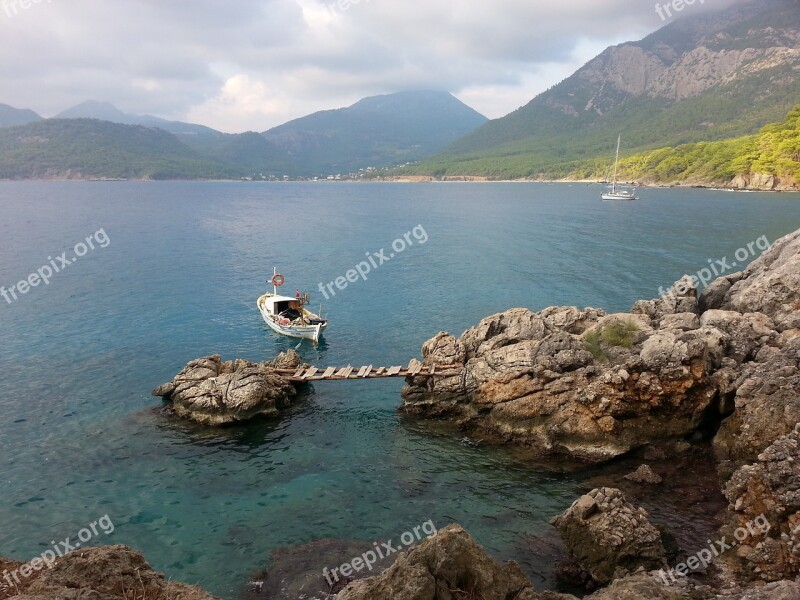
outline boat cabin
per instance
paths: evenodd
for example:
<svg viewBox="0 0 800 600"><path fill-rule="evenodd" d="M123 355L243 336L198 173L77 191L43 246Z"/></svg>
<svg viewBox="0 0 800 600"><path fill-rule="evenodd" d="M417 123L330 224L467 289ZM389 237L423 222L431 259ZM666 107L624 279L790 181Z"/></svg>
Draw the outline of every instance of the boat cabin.
<svg viewBox="0 0 800 600"><path fill-rule="evenodd" d="M279 296L274 296L265 300L265 306L270 313L276 316L280 316L292 320L299 318L302 313L302 306L300 301L294 298Z"/></svg>

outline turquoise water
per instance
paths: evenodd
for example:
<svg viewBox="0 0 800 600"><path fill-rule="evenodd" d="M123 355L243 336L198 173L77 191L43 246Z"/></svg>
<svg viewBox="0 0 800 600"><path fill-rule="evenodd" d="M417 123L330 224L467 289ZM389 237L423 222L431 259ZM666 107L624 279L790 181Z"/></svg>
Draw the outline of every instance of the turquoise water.
<svg viewBox="0 0 800 600"><path fill-rule="evenodd" d="M770 241L800 227L800 197L793 195L739 194L694 190L644 190L641 203L600 203L598 187L536 184L448 184L22 183L0 183L0 285L8 288L101 229L109 240L9 305L0 297L0 554L27 560L107 513L116 531L96 543L128 543L142 550L156 569L231 599L275 548L327 538L388 540L432 518L439 527L458 520L498 558L520 560L530 572L540 568L524 551L527 537L545 531L548 519L574 500L578 475L554 475L536 469L500 449L464 447L457 433L435 430L397 415L402 380L316 384L280 420L215 431L167 420L152 409L161 403L148 392L174 375L190 359L210 353L263 361L297 343L270 333L253 305L274 265L287 276L287 289L309 290L331 321L324 345L301 345L302 358L319 365L406 364L423 341L442 329L458 334L485 316L514 306L591 305L614 311L628 310L637 297L650 297L684 273L693 273L765 234ZM369 275L325 301L316 284L331 282L365 259L420 225L426 234Z"/></svg>

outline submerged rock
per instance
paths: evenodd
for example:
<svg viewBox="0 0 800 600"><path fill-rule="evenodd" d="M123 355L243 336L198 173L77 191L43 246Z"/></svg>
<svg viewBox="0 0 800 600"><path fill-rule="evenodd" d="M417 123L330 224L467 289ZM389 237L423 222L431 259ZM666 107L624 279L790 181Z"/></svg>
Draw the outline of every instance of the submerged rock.
<svg viewBox="0 0 800 600"><path fill-rule="evenodd" d="M643 464L635 471L623 477L624 479L638 483L657 484L662 483L663 479L662 477L655 473L649 465Z"/></svg>
<svg viewBox="0 0 800 600"><path fill-rule="evenodd" d="M294 384L275 370L299 367L300 359L296 352L291 350L280 355L274 361L255 363L240 359L224 362L216 355L193 360L170 382L160 386L153 391L153 395L161 397L169 403L175 415L206 425L219 426L245 421L260 416L277 417L281 409L288 407L296 391Z"/></svg>
<svg viewBox="0 0 800 600"><path fill-rule="evenodd" d="M252 578L259 584L253 585L243 600L295 600L302 598L321 600L330 600L350 582L378 574L393 563L398 555L387 556L357 571L352 570L348 578L331 571L370 550L371 543L363 541L348 541L332 539L323 539L300 545L276 549L271 553L268 568Z"/></svg>
<svg viewBox="0 0 800 600"><path fill-rule="evenodd" d="M641 567L649 570L666 568L666 553L659 531L649 523L647 513L641 508L637 509L628 503L621 491L613 488L596 489L576 500L568 510L553 519L552 523L561 534L570 553L595 581L603 584L632 573Z"/></svg>

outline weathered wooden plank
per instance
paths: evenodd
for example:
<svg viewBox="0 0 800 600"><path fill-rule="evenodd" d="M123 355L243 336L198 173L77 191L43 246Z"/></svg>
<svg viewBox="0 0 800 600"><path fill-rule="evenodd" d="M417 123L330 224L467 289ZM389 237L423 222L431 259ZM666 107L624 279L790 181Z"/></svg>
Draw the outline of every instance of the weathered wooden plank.
<svg viewBox="0 0 800 600"><path fill-rule="evenodd" d="M305 369L304 368L300 368L294 373L293 378L300 378L302 375Z"/></svg>
<svg viewBox="0 0 800 600"><path fill-rule="evenodd" d="M420 371L422 367L422 364L417 362L415 365L415 361L412 360L409 364L408 369L408 375L412 376L417 375Z"/></svg>
<svg viewBox="0 0 800 600"><path fill-rule="evenodd" d="M362 367L361 371L359 373L359 377L365 378L369 377L372 371L373 367L372 365L367 365L369 366Z"/></svg>
<svg viewBox="0 0 800 600"><path fill-rule="evenodd" d="M351 374L353 373L354 369L352 366L348 365L348 367L344 370L343 377L346 378L350 378Z"/></svg>
<svg viewBox="0 0 800 600"><path fill-rule="evenodd" d="M334 375L336 371L336 367L328 367L325 371L323 375L323 378L328 378Z"/></svg>
<svg viewBox="0 0 800 600"><path fill-rule="evenodd" d="M306 380L315 375L315 374L320 370L315 367L311 367L302 375L302 379Z"/></svg>
<svg viewBox="0 0 800 600"><path fill-rule="evenodd" d="M381 376L385 373L386 369L385 367L380 367L375 371L374 375L377 376Z"/></svg>
<svg viewBox="0 0 800 600"><path fill-rule="evenodd" d="M389 368L387 372L388 377L389 376L395 376L399 374L401 372L402 368L401 366L394 366L390 368Z"/></svg>

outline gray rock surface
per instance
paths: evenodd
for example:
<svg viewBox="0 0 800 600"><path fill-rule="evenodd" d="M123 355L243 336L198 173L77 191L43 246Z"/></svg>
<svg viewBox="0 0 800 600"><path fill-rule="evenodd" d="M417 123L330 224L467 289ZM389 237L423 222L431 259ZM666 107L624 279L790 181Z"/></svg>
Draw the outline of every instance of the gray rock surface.
<svg viewBox="0 0 800 600"><path fill-rule="evenodd" d="M648 570L667 568L666 553L659 531L649 523L647 513L641 508L637 509L628 503L621 491L613 488L599 488L575 501L569 509L552 520L552 524L558 529L570 553L585 571L596 581L604 584L644 568Z"/></svg>
<svg viewBox="0 0 800 600"><path fill-rule="evenodd" d="M296 353L291 350L270 362L254 363L241 359L224 362L216 355L193 360L170 382L160 386L153 391L153 395L163 397L177 416L207 425L219 426L245 421L258 416L276 417L282 408L287 407L296 392L294 385L274 370L298 367L300 360Z"/></svg>

